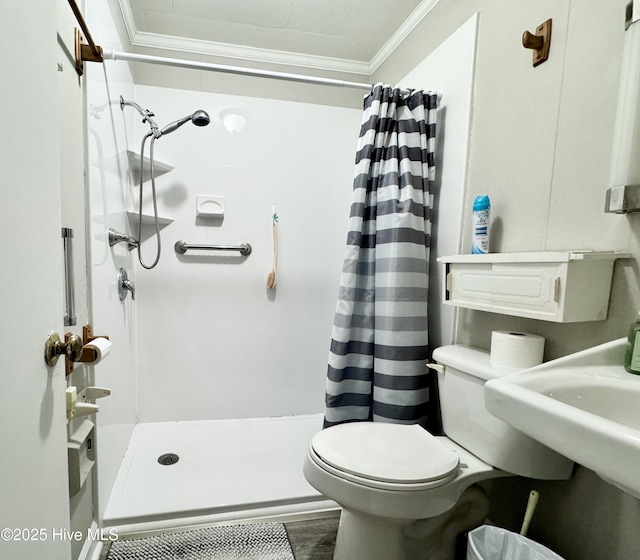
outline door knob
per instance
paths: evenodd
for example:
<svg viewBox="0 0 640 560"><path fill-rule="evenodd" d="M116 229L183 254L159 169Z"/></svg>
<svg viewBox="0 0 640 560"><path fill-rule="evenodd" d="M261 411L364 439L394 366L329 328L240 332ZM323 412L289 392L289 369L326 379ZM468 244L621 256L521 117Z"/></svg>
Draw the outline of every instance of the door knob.
<svg viewBox="0 0 640 560"><path fill-rule="evenodd" d="M74 334L68 334L64 343L60 338L59 334L53 331L49 336L45 344L45 350L44 354L45 360L48 366L53 367L57 362L60 355L64 355L72 362L79 361L82 354L83 342L79 336Z"/></svg>

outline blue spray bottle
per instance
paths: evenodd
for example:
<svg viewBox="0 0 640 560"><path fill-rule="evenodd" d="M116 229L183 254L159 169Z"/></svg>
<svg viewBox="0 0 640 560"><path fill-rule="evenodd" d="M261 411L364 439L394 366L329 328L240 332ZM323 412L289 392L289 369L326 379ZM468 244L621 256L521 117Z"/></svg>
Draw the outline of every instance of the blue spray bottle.
<svg viewBox="0 0 640 560"><path fill-rule="evenodd" d="M490 214L490 199L486 194L475 198L473 206L473 221L472 226L473 230L472 249L472 254L485 254L489 252L489 236Z"/></svg>

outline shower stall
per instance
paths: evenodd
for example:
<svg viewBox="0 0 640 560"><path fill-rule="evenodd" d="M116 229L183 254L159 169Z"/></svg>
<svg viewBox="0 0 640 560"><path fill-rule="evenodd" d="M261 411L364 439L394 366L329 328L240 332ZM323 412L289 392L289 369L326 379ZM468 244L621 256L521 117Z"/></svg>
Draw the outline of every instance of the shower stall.
<svg viewBox="0 0 640 560"><path fill-rule="evenodd" d="M95 368L95 383L111 389L111 397L102 401L97 419L98 503L104 526L180 524L311 512L333 507L303 480L302 465L311 435L321 428L328 353L350 209L355 151L361 118L360 91L349 107L265 98L247 88L241 96L215 93L215 75L172 68L164 69L170 87L135 84L127 64L107 61L104 65L87 65L87 158L89 202L91 312L94 330L109 334L114 347L109 357ZM460 215L463 203L476 19L467 22L424 64L403 79L402 87L423 86L447 92L447 116L443 129L448 139L447 153L437 164L447 188L436 194L438 206L447 210L447 221L433 226L445 254L458 252ZM207 127L186 126L154 143L155 214L148 155L140 161L140 143L150 130L142 107L152 108L155 120L181 126L185 113L199 106L211 120ZM278 283L272 290L265 286L273 256L272 218L274 204L278 214ZM251 253L188 250L185 254L173 248L178 239L190 245L233 246L250 243ZM145 255L154 253L156 225L164 246L157 264L151 270L139 265L134 249L137 241ZM450 340L453 317L430 303L433 320L444 326L431 341ZM135 287L136 299L118 297L117 275L124 268ZM224 210L209 216L198 213L197 201L202 195L223 202ZM228 114L240 115L247 125L239 132L227 132L221 121ZM96 3L88 14L103 24L111 19L106 3ZM124 242L109 245L109 229L122 234ZM439 288L435 274L433 299L437 304ZM123 50L118 41L103 46ZM184 122L200 118L193 112Z"/></svg>
<svg viewBox="0 0 640 560"><path fill-rule="evenodd" d="M104 526L176 524L202 520L238 519L316 511L332 506L303 480L302 464L311 436L322 427L325 372L350 202L354 152L361 113L359 108L336 107L132 84L125 65L111 64L87 68L91 279L93 327L109 334L114 347L109 358L95 368L96 383L111 389L111 398L102 402L97 418L99 507ZM272 216L275 203L279 218L278 284L269 291L266 282L273 256ZM183 254L173 248L178 239L192 245L237 245L250 242L252 253L190 250ZM197 198L203 196L225 201L223 215L204 216L197 212ZM135 287L135 298L119 299L115 283L121 268ZM231 111L245 117L247 126L239 133L225 130L221 117ZM206 111L209 127L184 126L169 135L196 106L203 109L187 118L195 123ZM156 227L163 247L155 267L140 266L135 249L142 251L144 263L151 264L156 253ZM141 143L148 142L141 159ZM153 124L173 121L168 127Z"/></svg>

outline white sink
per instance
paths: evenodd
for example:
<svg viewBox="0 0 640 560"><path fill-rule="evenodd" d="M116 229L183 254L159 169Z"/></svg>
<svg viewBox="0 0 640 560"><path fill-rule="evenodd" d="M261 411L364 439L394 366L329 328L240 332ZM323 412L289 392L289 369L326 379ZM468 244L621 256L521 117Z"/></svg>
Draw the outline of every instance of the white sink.
<svg viewBox="0 0 640 560"><path fill-rule="evenodd" d="M627 338L621 338L526 370L489 381L485 384L485 399L489 412L566 457L598 473L603 479L640 499L640 375L629 374L622 365Z"/></svg>

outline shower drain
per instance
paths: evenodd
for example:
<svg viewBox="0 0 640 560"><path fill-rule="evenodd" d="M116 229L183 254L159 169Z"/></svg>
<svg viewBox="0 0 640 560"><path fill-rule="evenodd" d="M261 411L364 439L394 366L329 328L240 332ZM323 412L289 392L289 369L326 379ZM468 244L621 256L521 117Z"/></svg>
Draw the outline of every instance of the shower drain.
<svg viewBox="0 0 640 560"><path fill-rule="evenodd" d="M166 466L175 464L179 461L179 457L177 454L171 453L165 453L158 457L158 463L159 463Z"/></svg>

